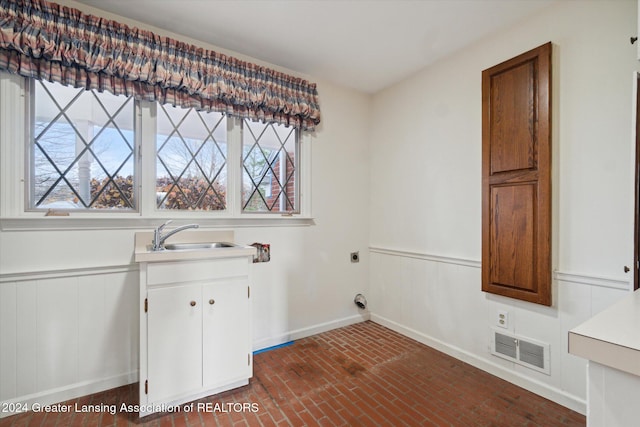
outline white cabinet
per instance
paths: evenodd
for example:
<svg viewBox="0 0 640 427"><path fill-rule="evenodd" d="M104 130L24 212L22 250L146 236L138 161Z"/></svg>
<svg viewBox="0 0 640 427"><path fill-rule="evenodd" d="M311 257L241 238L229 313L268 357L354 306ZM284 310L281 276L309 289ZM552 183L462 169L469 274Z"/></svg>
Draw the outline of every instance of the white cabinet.
<svg viewBox="0 0 640 427"><path fill-rule="evenodd" d="M248 287L235 282L228 281L203 286L203 379L205 387L214 387L218 384L232 383L247 378L247 373L251 363L251 354L250 343L245 333L238 333L242 331L249 331L249 321L250 317L248 300L250 292Z"/></svg>
<svg viewBox="0 0 640 427"><path fill-rule="evenodd" d="M202 318L201 285L180 285L164 288L150 289L147 293L147 388L148 402L158 402L175 397L185 391L196 391L202 386Z"/></svg>
<svg viewBox="0 0 640 427"><path fill-rule="evenodd" d="M252 375L250 304L250 284L249 271L252 257L236 257L230 258L187 261L140 263L142 309L140 327L140 416L167 409L165 405L176 405L246 384Z"/></svg>

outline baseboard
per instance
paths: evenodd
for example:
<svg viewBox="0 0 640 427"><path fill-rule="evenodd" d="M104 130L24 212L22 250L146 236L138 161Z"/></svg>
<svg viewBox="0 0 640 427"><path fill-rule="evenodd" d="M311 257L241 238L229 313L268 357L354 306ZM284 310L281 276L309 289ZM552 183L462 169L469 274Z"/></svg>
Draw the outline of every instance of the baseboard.
<svg viewBox="0 0 640 427"><path fill-rule="evenodd" d="M138 381L138 371L128 373L106 378L77 383L36 393L15 398L0 402L3 410L0 413L0 418L2 418L29 410L34 410L69 400L133 383Z"/></svg>
<svg viewBox="0 0 640 427"><path fill-rule="evenodd" d="M556 388L509 370L488 360L417 331L378 315L371 313L370 320L435 349L464 362L534 393L561 405L584 415L586 414L586 401Z"/></svg>
<svg viewBox="0 0 640 427"><path fill-rule="evenodd" d="M362 311L361 313L332 321L318 324L284 333L279 335L256 341L253 344L253 351L257 351L291 341L303 338L342 327L366 321L370 318L368 311Z"/></svg>

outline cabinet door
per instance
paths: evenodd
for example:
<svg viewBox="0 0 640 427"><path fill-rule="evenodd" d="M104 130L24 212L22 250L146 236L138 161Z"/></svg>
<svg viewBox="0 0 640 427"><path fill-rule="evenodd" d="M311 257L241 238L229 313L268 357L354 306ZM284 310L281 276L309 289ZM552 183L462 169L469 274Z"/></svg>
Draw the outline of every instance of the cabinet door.
<svg viewBox="0 0 640 427"><path fill-rule="evenodd" d="M152 289L148 291L148 311L147 315L148 335L148 399L150 403L169 399L188 391L200 389L202 382L202 310L200 285L180 285L182 286Z"/></svg>
<svg viewBox="0 0 640 427"><path fill-rule="evenodd" d="M244 280L227 281L205 285L203 289L203 379L205 388L218 386L245 379L250 378L250 328L248 283Z"/></svg>
<svg viewBox="0 0 640 427"><path fill-rule="evenodd" d="M482 72L483 116L483 157L482 274L482 291L545 305L551 305L552 268L551 263L551 88L551 64L552 44L548 43Z"/></svg>

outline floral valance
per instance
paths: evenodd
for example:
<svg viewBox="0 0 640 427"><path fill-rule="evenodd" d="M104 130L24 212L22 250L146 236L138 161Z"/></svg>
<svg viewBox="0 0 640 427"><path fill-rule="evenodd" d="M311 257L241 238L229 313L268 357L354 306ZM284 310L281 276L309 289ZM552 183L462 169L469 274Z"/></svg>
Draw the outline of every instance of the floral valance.
<svg viewBox="0 0 640 427"><path fill-rule="evenodd" d="M67 85L133 96L138 99L209 111L223 112L240 117L289 125L305 130L313 130L320 121L316 84L277 71L133 27L84 13L78 10L42 0L0 0L0 69L28 77L57 82Z"/></svg>

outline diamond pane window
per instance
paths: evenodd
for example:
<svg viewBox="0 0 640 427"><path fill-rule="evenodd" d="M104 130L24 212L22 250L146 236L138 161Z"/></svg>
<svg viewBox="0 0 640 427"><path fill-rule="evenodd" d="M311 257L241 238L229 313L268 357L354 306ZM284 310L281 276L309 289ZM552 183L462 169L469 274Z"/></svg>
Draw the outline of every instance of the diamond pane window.
<svg viewBox="0 0 640 427"><path fill-rule="evenodd" d="M156 200L158 209L205 211L226 210L227 154L227 127L225 115L213 112L209 113L165 105L158 105L156 147Z"/></svg>
<svg viewBox="0 0 640 427"><path fill-rule="evenodd" d="M133 98L63 86L59 84L35 80L33 84L33 113L30 146L31 160L30 207L36 209L137 210L134 180L135 172L134 103Z"/></svg>
<svg viewBox="0 0 640 427"><path fill-rule="evenodd" d="M243 149L242 208L243 212L262 212L293 213L299 211L298 202L298 132L292 127L286 127L282 125L261 123L244 120L242 133Z"/></svg>

